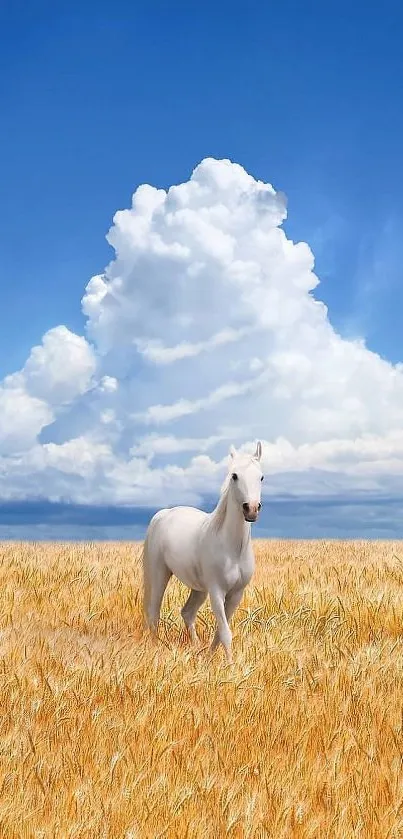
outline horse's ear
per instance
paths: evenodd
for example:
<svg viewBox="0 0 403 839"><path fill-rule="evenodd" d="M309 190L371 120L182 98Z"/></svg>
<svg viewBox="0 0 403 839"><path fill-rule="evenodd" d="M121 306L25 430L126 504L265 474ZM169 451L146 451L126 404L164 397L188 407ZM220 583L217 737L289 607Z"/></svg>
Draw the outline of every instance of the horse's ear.
<svg viewBox="0 0 403 839"><path fill-rule="evenodd" d="M232 459L233 458L236 456L236 450L234 446L232 444L230 447L229 453Z"/></svg>
<svg viewBox="0 0 403 839"><path fill-rule="evenodd" d="M262 453L262 446L260 441L258 441L257 444L255 455L254 454L255 459L259 460L260 461Z"/></svg>

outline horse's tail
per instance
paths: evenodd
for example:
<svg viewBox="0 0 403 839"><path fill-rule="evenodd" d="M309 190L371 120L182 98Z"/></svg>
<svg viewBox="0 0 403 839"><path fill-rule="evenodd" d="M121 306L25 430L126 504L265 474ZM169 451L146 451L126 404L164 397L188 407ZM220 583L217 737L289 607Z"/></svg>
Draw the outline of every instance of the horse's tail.
<svg viewBox="0 0 403 839"><path fill-rule="evenodd" d="M143 585L143 624L144 628L149 628L149 609L152 592L152 559L155 552L155 531L156 525L164 510L160 511L154 515L149 524L143 546L142 557Z"/></svg>
<svg viewBox="0 0 403 839"><path fill-rule="evenodd" d="M142 612L143 616L143 629L147 628L148 624L147 616L151 592L150 581L150 575L148 551L148 534L147 534L144 542L142 554L142 570L143 592Z"/></svg>
<svg viewBox="0 0 403 839"><path fill-rule="evenodd" d="M143 624L145 628L150 628L150 608L153 595L152 586L156 571L155 563L158 562L158 525L159 521L165 514L167 510L160 510L153 517L148 526L145 540L144 540L142 560L143 564Z"/></svg>

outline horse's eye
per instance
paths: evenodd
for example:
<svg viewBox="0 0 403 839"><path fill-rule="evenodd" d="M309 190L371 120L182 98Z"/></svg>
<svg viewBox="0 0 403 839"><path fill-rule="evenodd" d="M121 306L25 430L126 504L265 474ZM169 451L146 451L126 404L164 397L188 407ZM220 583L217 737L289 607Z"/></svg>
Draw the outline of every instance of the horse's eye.
<svg viewBox="0 0 403 839"><path fill-rule="evenodd" d="M264 476L262 474L261 479L262 482L264 480Z"/></svg>
<svg viewBox="0 0 403 839"><path fill-rule="evenodd" d="M232 479L235 481L239 480L238 479L238 475L235 473L232 474Z"/></svg>

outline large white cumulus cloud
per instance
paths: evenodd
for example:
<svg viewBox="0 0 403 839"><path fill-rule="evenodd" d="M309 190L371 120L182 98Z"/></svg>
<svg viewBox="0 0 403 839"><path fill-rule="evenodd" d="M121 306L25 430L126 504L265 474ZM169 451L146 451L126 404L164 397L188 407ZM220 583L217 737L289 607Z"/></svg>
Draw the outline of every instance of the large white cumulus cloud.
<svg viewBox="0 0 403 839"><path fill-rule="evenodd" d="M81 305L87 318L86 337L78 336L61 326L49 331L31 353L23 369L7 377L0 386L0 465L3 497L41 496L85 502L155 504L184 502L198 503L203 494L216 492L223 474L228 443L251 445L258 436L263 440L268 493L283 492L299 493L394 492L403 489L403 368L381 359L360 341L346 341L333 329L325 306L314 295L317 285L313 255L307 244L290 242L281 226L287 215L285 197L231 161L207 159L197 166L189 180L166 191L142 184L134 193L131 208L117 212L107 238L116 253L104 272L89 280Z"/></svg>

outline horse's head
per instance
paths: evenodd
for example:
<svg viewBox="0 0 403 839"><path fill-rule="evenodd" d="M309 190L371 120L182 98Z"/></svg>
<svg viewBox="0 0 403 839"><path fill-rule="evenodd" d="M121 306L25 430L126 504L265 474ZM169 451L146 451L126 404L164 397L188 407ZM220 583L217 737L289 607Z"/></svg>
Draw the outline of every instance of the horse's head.
<svg viewBox="0 0 403 839"><path fill-rule="evenodd" d="M256 522L261 508L261 492L263 477L262 471L260 463L262 451L262 447L259 440L254 456L238 452L231 445L230 452L230 470L229 489L236 501L242 509L245 520L249 522Z"/></svg>

